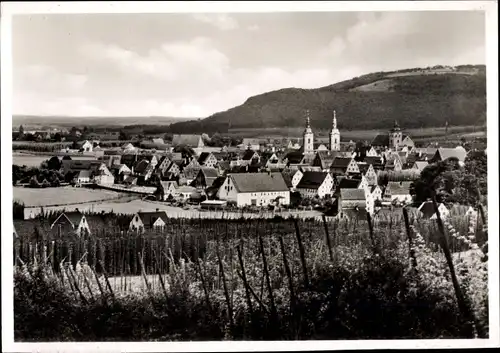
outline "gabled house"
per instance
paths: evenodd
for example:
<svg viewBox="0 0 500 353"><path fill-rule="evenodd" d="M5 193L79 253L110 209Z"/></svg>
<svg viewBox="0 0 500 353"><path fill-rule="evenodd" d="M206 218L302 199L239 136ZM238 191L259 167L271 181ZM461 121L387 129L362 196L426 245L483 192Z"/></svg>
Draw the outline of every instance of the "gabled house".
<svg viewBox="0 0 500 353"><path fill-rule="evenodd" d="M330 169L333 174L340 175L359 174L360 172L356 161L352 158L350 158L336 157L333 162L330 168Z"/></svg>
<svg viewBox="0 0 500 353"><path fill-rule="evenodd" d="M372 145L366 152L366 157L378 157L379 155L375 148Z"/></svg>
<svg viewBox="0 0 500 353"><path fill-rule="evenodd" d="M220 188L217 194L219 199L236 202L237 207L250 206L285 205L290 204L290 192L281 173L243 173L239 174L229 174Z"/></svg>
<svg viewBox="0 0 500 353"><path fill-rule="evenodd" d="M427 167L429 163L426 161L415 161L413 164L411 169L414 169L419 171L420 172L421 172Z"/></svg>
<svg viewBox="0 0 500 353"><path fill-rule="evenodd" d="M244 138L241 144L237 146L241 149L246 150L248 150L259 151L260 149L261 142L259 139L249 138Z"/></svg>
<svg viewBox="0 0 500 353"><path fill-rule="evenodd" d="M259 164L260 162L260 156L256 151L250 150L246 150L241 157L239 166L240 165L241 166L253 164Z"/></svg>
<svg viewBox="0 0 500 353"><path fill-rule="evenodd" d="M131 175L131 170L124 164L112 164L110 168L111 173L112 173L117 181L122 181L127 177L125 176Z"/></svg>
<svg viewBox="0 0 500 353"><path fill-rule="evenodd" d="M367 182L369 186L378 185L378 176L372 164L370 164L367 170L363 174L366 179Z"/></svg>
<svg viewBox="0 0 500 353"><path fill-rule="evenodd" d="M214 168L210 168L202 167L194 179L190 184L192 186L196 188L206 189L208 187L212 186L213 183L219 176L217 169Z"/></svg>
<svg viewBox="0 0 500 353"><path fill-rule="evenodd" d="M110 185L114 184L115 180L115 178L113 174L107 167L104 163L94 163L91 167L91 171L92 179L96 184L101 185Z"/></svg>
<svg viewBox="0 0 500 353"><path fill-rule="evenodd" d="M337 155L335 153L331 153L335 151L317 151L316 155L312 164L314 166L318 166L319 168L320 166L323 171L330 171L330 168L333 162Z"/></svg>
<svg viewBox="0 0 500 353"><path fill-rule="evenodd" d="M142 180L146 181L150 179L153 173L154 169L154 168L151 164L147 159L143 159L135 165L133 169L135 175L141 177Z"/></svg>
<svg viewBox="0 0 500 353"><path fill-rule="evenodd" d="M78 146L80 151L87 152L92 152L93 150L93 145L90 141L86 140L85 141L77 143Z"/></svg>
<svg viewBox="0 0 500 353"><path fill-rule="evenodd" d="M261 154L260 162L264 168L274 169L276 170L285 168L285 164L283 164L277 154L273 152L266 152Z"/></svg>
<svg viewBox="0 0 500 353"><path fill-rule="evenodd" d="M363 161L363 162L373 166L374 169L377 170L381 170L384 168L383 159L379 156L373 156L375 157L370 156L366 156Z"/></svg>
<svg viewBox="0 0 500 353"><path fill-rule="evenodd" d="M175 198L176 192L178 185L176 181L160 181L160 185L158 187L157 193L162 201L167 201L170 197Z"/></svg>
<svg viewBox="0 0 500 353"><path fill-rule="evenodd" d="M437 219L437 216L435 211L434 206L432 201L426 201L421 204L418 209L422 218L427 219ZM439 203L438 205L438 209L439 213L441 219L445 219L449 214L450 212L443 203Z"/></svg>
<svg viewBox="0 0 500 353"><path fill-rule="evenodd" d="M75 234L79 235L90 234L90 229L86 219L85 215L78 211L74 211L72 212L65 212L59 215L55 221L51 224L51 229L61 236L67 234Z"/></svg>
<svg viewBox="0 0 500 353"><path fill-rule="evenodd" d="M371 185L373 186L369 186L370 193L372 197L372 198L375 202L377 200L382 201L382 189L377 185Z"/></svg>
<svg viewBox="0 0 500 353"><path fill-rule="evenodd" d="M296 188L303 198L312 198L316 197L323 198L328 195L331 195L333 190L333 179L330 173L326 172L304 172Z"/></svg>
<svg viewBox="0 0 500 353"><path fill-rule="evenodd" d="M406 147L413 148L415 145L414 141L411 139L409 135L404 135L401 143L400 146L404 146Z"/></svg>
<svg viewBox="0 0 500 353"><path fill-rule="evenodd" d="M395 181L390 181L387 185L384 192L384 198L383 196L384 201L392 203L396 202L403 204L410 204L412 201L412 197L410 193L410 189L412 182L407 182L403 181L399 182Z"/></svg>
<svg viewBox="0 0 500 353"><path fill-rule="evenodd" d="M429 161L430 163L434 163L438 162L443 161L450 158L457 158L462 165L465 161L467 154L466 150L463 147L459 146L460 147L452 148L438 148L434 155Z"/></svg>
<svg viewBox="0 0 500 353"><path fill-rule="evenodd" d="M218 162L218 161L214 154L213 154L209 152L202 152L198 158L197 162L200 166L205 167L211 168L215 168Z"/></svg>
<svg viewBox="0 0 500 353"><path fill-rule="evenodd" d="M161 230L165 226L168 221L167 215L165 211L160 211L157 208L156 212L139 212L135 214L129 226L130 231L144 232L146 230Z"/></svg>
<svg viewBox="0 0 500 353"><path fill-rule="evenodd" d="M194 149L197 148L202 148L204 147L204 143L202 138L201 135L183 134L174 134L172 140L172 146L176 147L179 146L186 146Z"/></svg>

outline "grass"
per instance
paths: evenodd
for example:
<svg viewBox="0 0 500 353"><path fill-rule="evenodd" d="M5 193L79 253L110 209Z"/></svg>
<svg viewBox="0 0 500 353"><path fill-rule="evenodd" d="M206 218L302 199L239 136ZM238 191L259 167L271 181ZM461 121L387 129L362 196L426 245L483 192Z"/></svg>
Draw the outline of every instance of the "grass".
<svg viewBox="0 0 500 353"><path fill-rule="evenodd" d="M108 200L112 198L116 198L124 195L116 192L103 190L92 190L84 188L65 187L49 188L35 188L13 187L13 194L14 200L19 200L27 206L42 206L58 204L63 205L84 202L96 202L102 200Z"/></svg>

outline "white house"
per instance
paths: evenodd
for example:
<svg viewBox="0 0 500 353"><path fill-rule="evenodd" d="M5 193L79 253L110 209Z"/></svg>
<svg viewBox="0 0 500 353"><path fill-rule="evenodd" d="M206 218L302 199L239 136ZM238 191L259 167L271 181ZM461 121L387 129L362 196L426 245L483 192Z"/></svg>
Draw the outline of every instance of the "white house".
<svg viewBox="0 0 500 353"><path fill-rule="evenodd" d="M106 164L102 163L95 163L97 164L92 164L91 169L94 182L100 185L113 185L115 180L115 178L112 172L107 168Z"/></svg>
<svg viewBox="0 0 500 353"><path fill-rule="evenodd" d="M126 152L133 152L137 151L137 148L130 143L125 143L122 147L122 149Z"/></svg>
<svg viewBox="0 0 500 353"><path fill-rule="evenodd" d="M296 188L303 198L312 198L316 197L323 198L328 195L331 195L333 191L333 179L330 173L326 172L305 171Z"/></svg>
<svg viewBox="0 0 500 353"><path fill-rule="evenodd" d="M51 228L56 230L60 235L64 235L73 232L80 236L84 232L90 234L90 229L86 218L83 214L78 211L73 212L67 212L63 213L52 223Z"/></svg>
<svg viewBox="0 0 500 353"><path fill-rule="evenodd" d="M372 145L368 151L367 149L366 156L371 157L378 157L379 155L375 148Z"/></svg>
<svg viewBox="0 0 500 353"><path fill-rule="evenodd" d="M418 210L423 218L428 219L437 219L437 216L435 212L434 206L432 201L427 201L422 203L418 209ZM439 203L438 205L438 209L440 216L441 220L447 218L450 212L443 203Z"/></svg>
<svg viewBox="0 0 500 353"><path fill-rule="evenodd" d="M165 201L171 196L175 198L178 186L176 181L161 181L159 186L159 190L162 197L162 200Z"/></svg>
<svg viewBox="0 0 500 353"><path fill-rule="evenodd" d="M217 194L218 199L236 202L237 206L241 207L249 205L257 206L278 205L286 205L290 203L290 191L281 173L239 173L237 174L229 174L224 181Z"/></svg>
<svg viewBox="0 0 500 353"><path fill-rule="evenodd" d="M83 150L85 152L92 152L93 150L93 145L90 141L86 140L81 144L80 149L81 150Z"/></svg>
<svg viewBox="0 0 500 353"><path fill-rule="evenodd" d="M78 184L86 183L90 183L92 176L92 174L90 170L80 170L75 178L75 182Z"/></svg>
<svg viewBox="0 0 500 353"><path fill-rule="evenodd" d="M167 215L165 211L160 211L157 208L156 212L139 212L135 214L132 220L129 225L129 231L137 231L142 232L148 229L154 229L159 230L166 225L168 219Z"/></svg>
<svg viewBox="0 0 500 353"><path fill-rule="evenodd" d="M373 186L370 186L370 193L374 201L379 200L381 201L382 199L382 189L377 185Z"/></svg>
<svg viewBox="0 0 500 353"><path fill-rule="evenodd" d="M366 178L368 185L372 186L374 185L378 185L378 176L372 164L370 164L364 175L365 179Z"/></svg>
<svg viewBox="0 0 500 353"><path fill-rule="evenodd" d="M189 186L181 186L176 189L175 196L176 199L184 201L189 199L191 196L193 194L197 192L197 190L195 187Z"/></svg>

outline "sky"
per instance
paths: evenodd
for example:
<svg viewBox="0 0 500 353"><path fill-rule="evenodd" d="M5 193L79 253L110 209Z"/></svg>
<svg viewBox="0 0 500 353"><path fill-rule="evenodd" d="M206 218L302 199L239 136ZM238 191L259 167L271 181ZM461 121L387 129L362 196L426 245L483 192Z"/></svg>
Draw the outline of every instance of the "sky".
<svg viewBox="0 0 500 353"><path fill-rule="evenodd" d="M288 87L317 88L372 72L437 65L485 64L485 15L478 11L413 12L330 12L167 14L87 14L15 15L12 20L13 114L73 116L157 116L203 118L241 104L250 96Z"/></svg>

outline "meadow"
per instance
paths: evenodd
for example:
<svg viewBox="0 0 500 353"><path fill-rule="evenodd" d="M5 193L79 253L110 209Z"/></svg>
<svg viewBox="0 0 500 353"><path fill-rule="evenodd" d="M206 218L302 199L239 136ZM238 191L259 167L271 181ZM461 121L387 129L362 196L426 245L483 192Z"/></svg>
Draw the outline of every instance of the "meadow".
<svg viewBox="0 0 500 353"><path fill-rule="evenodd" d="M13 187L13 200L21 202L26 206L39 206L62 205L69 205L83 203L92 203L107 200L118 199L127 195L126 194L99 189L95 190L83 188L77 188L70 186L64 187L36 188L17 187Z"/></svg>
<svg viewBox="0 0 500 353"><path fill-rule="evenodd" d="M35 155L20 153L13 153L12 158L12 164L15 165L23 166L24 165L28 167L35 167L39 168L42 162L43 162L47 160L52 156L48 155Z"/></svg>
<svg viewBox="0 0 500 353"><path fill-rule="evenodd" d="M204 220L170 219L164 228L142 234L120 234L108 229L91 236L50 240L39 234L39 239L18 239L15 244L14 324L16 341L116 341L243 340L441 338L463 338L488 337L487 244L486 212L478 221L458 216L442 222L423 221L410 214L396 213L378 219L324 220Z"/></svg>

